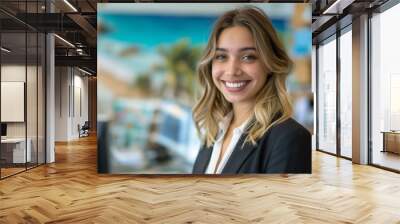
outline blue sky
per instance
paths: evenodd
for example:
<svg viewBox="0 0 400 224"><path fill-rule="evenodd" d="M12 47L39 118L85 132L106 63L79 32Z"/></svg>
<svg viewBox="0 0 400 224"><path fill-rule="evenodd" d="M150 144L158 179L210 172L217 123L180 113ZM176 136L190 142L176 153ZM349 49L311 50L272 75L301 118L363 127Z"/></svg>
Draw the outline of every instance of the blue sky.
<svg viewBox="0 0 400 224"><path fill-rule="evenodd" d="M213 25L219 15L202 15L197 14L191 15L189 11L185 14L168 14L124 12L101 10L101 6L98 15L98 22L108 27L112 31L110 32L98 35L98 50L99 64L101 68L105 68L112 72L119 78L129 82L133 81L136 74L143 72L148 71L152 65L162 63L162 59L157 52L157 48L162 45L167 47L183 39L187 40L194 46L199 46L204 47L207 41ZM280 18L271 18L276 29L281 32L287 30L287 20ZM128 48L134 48L138 52L125 57L120 57L119 53Z"/></svg>

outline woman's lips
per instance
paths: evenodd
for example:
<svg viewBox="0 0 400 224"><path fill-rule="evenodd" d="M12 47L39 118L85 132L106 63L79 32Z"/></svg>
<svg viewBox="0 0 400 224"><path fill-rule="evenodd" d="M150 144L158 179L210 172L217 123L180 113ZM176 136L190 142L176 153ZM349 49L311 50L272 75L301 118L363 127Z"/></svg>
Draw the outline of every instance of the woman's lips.
<svg viewBox="0 0 400 224"><path fill-rule="evenodd" d="M223 83L225 88L228 92L239 92L246 88L246 87L250 81L251 80L246 80L230 81L226 81L222 80Z"/></svg>

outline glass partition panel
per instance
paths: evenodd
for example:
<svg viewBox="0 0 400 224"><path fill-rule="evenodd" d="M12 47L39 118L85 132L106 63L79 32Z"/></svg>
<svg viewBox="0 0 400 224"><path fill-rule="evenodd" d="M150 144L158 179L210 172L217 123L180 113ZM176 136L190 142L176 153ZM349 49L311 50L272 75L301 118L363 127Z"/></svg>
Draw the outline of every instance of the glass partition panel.
<svg viewBox="0 0 400 224"><path fill-rule="evenodd" d="M319 46L318 51L318 115L319 119L318 126L318 149L328 152L336 154L336 88L336 41L333 37L333 40Z"/></svg>
<svg viewBox="0 0 400 224"><path fill-rule="evenodd" d="M0 59L1 103L0 107L1 115L1 129L2 137L0 147L0 179L36 166L45 162L45 63L46 56L45 47L45 35L35 28L22 22L15 17L28 19L33 25L38 23L34 19L39 19L35 14L45 12L45 0L36 0L34 1L0 1L0 7L6 8L13 13L7 14L0 11L0 37L1 55Z"/></svg>
<svg viewBox="0 0 400 224"><path fill-rule="evenodd" d="M371 20L372 38L371 36L373 54L371 56L372 63L371 84L371 119L372 123L371 127L372 147L372 163L381 166L396 170L400 170L400 102L399 98L400 94L400 64L398 60L398 53L400 49L398 42L400 34L394 27L398 27L398 21L400 21L400 3L384 12L373 16Z"/></svg>
<svg viewBox="0 0 400 224"><path fill-rule="evenodd" d="M27 88L26 98L27 108L27 145L28 143L27 149L31 152L27 155L29 156L27 164L28 168L33 167L37 165L38 149L37 145L38 119L37 120L38 112L37 102L38 94L37 82L38 76L38 69L37 65L38 61L38 51L37 47L38 43L38 37L36 32L28 32L27 35L27 73L27 80L26 84Z"/></svg>
<svg viewBox="0 0 400 224"><path fill-rule="evenodd" d="M30 157L29 147L26 143L26 105L25 101L26 87L26 76L27 72L26 59L26 33L25 32L3 32L1 35L1 44L2 48L7 50L1 50L1 119L2 125L1 156L1 172L2 178L22 171L26 169L26 162Z"/></svg>
<svg viewBox="0 0 400 224"><path fill-rule="evenodd" d="M350 158L352 157L352 34L351 30L341 35L340 40L340 120L341 124L340 125L341 129L340 136L341 141L340 142L341 156L344 156Z"/></svg>

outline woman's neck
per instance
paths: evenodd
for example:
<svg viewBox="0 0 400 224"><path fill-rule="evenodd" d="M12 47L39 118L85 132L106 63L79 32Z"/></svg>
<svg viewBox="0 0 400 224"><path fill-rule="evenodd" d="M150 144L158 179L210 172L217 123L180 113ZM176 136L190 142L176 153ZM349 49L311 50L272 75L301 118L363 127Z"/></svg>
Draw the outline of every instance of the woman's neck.
<svg viewBox="0 0 400 224"><path fill-rule="evenodd" d="M233 117L231 122L231 126L235 128L243 124L253 113L254 108L254 104L242 104L238 105L233 105Z"/></svg>

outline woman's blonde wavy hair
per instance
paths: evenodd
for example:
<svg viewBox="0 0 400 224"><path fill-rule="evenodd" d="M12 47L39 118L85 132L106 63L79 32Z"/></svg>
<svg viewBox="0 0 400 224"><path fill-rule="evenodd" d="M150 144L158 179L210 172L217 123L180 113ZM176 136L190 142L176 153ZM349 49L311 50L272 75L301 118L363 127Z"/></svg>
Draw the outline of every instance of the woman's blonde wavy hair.
<svg viewBox="0 0 400 224"><path fill-rule="evenodd" d="M219 129L218 123L226 114L232 110L232 106L217 89L213 82L211 71L212 71L212 61L215 55L217 42L220 35L224 29L236 26L243 26L250 30L252 34L256 50L267 71L267 80L264 86L256 95L255 102L254 113L246 131L247 135L245 142L250 142L253 144L267 132L272 126L285 120L292 116L292 106L287 93L285 82L288 75L292 67L292 62L287 54L274 29L271 22L265 13L257 7L245 7L233 10L227 12L219 18L216 22L205 50L200 60L197 70L199 81L204 90L199 100L194 107L193 112L193 117L198 131L204 144L208 147L214 144L217 133Z"/></svg>

